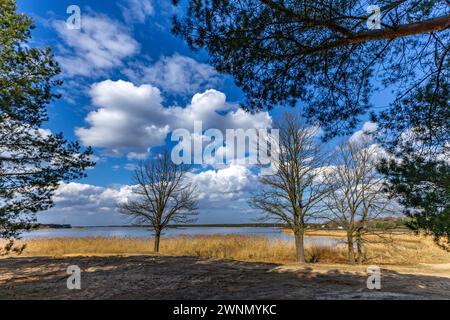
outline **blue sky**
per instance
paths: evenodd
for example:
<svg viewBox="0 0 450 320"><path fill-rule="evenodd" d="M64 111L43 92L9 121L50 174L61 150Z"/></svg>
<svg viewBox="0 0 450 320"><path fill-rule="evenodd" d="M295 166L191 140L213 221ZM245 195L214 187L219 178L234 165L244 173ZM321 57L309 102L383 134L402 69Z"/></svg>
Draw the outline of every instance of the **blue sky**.
<svg viewBox="0 0 450 320"><path fill-rule="evenodd" d="M121 59L121 65L100 70L105 74L98 76L94 74L86 76L82 75L64 75L65 65L61 64L63 70L64 90L63 98L53 103L49 109L50 121L45 125L54 132L63 132L66 138L73 140L78 139L73 129L83 125L85 116L91 109L91 103L86 91L91 84L107 80L130 80L128 76L124 73L124 69L132 68L132 64L139 63L151 65L163 57L169 57L175 54L185 57L189 57L200 63L208 60L205 52L192 52L182 40L173 36L170 31L170 20L173 8L168 4L160 5L166 1L150 1L154 12L147 16L143 22L137 20L132 23L125 21L123 10L120 6L127 6L127 0L114 2L101 0L102 1L76 1L76 5L81 8L81 15L82 23L85 15L98 16L104 15L123 27L129 29L127 33L138 43L139 47L135 53ZM51 25L56 21L64 22L70 15L66 13L66 9L75 1L27 1L18 1L18 10L32 16L37 28L33 31L32 46L51 46L57 56L68 46L61 37L57 29ZM107 157L102 159L83 182L104 185L129 182L129 173L118 170L111 172L111 167L129 163L125 158L115 157ZM220 76L220 87L214 87L227 95L227 101L238 101L242 99L242 93L233 83L232 78ZM169 91L164 93L165 105L169 106L175 103L182 106L189 102L195 92L181 94ZM213 88L207 84L199 87L200 91ZM76 88L72 85L74 81L83 88ZM103 150L95 148L96 154L100 155ZM72 32L77 33L77 29Z"/></svg>
<svg viewBox="0 0 450 320"><path fill-rule="evenodd" d="M36 25L30 45L41 47L51 45L62 69L63 86L59 90L63 97L49 106L50 121L45 126L53 132L63 132L66 138L94 147L97 165L88 171L88 178L68 184L63 184L56 194L54 208L38 215L39 221L47 223L70 223L74 225L108 225L128 223L117 211L117 203L129 195L132 170L137 161L150 157L158 151L159 146L167 143L169 132L178 127L189 127L193 120L202 120L205 126L219 129L261 127L270 125L270 118L277 114L246 115L237 109L237 103L243 99L243 93L234 85L232 77L219 74L207 64L208 56L206 52L192 52L184 42L170 33L171 18L175 10L168 1L147 0L89 1L18 0L18 10L32 16ZM258 213L247 207L246 198L256 183L256 177L251 169L238 165L231 165L218 168L204 168L196 171L192 178L203 187L199 223L233 223L252 222ZM65 12L70 5L78 5L81 10L81 30L67 29L66 21L70 15ZM387 95L383 93L372 100L376 106L384 106Z"/></svg>

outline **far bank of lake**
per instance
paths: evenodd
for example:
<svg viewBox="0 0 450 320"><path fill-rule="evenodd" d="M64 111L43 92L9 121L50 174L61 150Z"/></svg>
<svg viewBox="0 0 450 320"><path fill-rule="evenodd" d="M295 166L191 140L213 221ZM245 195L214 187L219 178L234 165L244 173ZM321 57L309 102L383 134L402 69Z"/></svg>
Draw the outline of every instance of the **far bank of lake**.
<svg viewBox="0 0 450 320"><path fill-rule="evenodd" d="M82 238L105 237L132 238L153 238L153 232L151 228L145 227L75 227L68 229L43 229L33 230L22 235L24 240L31 239L54 238ZM210 226L206 227L188 226L182 227L168 228L163 231L163 237L192 236L199 235L242 235L263 236L275 240L293 240L293 235L282 232L282 228L278 227L214 227ZM339 240L331 237L321 236L306 236L306 243L311 243L323 245L333 245L339 242Z"/></svg>

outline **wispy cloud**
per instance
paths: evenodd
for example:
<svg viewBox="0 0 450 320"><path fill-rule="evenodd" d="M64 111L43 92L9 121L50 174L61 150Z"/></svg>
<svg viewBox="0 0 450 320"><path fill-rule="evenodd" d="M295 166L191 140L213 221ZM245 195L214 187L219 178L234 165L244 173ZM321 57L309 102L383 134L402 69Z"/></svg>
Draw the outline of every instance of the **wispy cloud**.
<svg viewBox="0 0 450 320"><path fill-rule="evenodd" d="M154 14L154 8L150 0L124 0L117 3L121 9L124 20L128 23L145 23L146 19Z"/></svg>
<svg viewBox="0 0 450 320"><path fill-rule="evenodd" d="M202 90L213 88L221 84L222 79L218 72L211 66L204 63L200 63L189 57L178 54L170 56L163 56L155 63L148 66L141 64L134 65L133 68L126 69L124 72L134 83L149 83L168 93L178 95L191 95Z"/></svg>
<svg viewBox="0 0 450 320"><path fill-rule="evenodd" d="M125 28L117 21L103 15L93 14L83 14L81 18L81 29L68 29L65 21L57 20L52 23L54 29L62 40L64 45L59 46L61 52L57 57L65 76L96 76L108 74L112 69L123 66L123 61L139 52L140 48L139 44L132 36L129 30Z"/></svg>

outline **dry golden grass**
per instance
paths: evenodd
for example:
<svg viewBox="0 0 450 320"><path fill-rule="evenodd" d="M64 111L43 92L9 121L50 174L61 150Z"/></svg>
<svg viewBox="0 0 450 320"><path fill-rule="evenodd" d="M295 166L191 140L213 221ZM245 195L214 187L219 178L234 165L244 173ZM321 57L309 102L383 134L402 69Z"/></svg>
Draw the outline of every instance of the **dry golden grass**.
<svg viewBox="0 0 450 320"><path fill-rule="evenodd" d="M266 261L274 262L293 261L294 247L289 241L272 241L265 237L238 235L219 235L217 236L182 236L174 238L162 238L160 245L160 255L173 256L195 256L211 258L228 259L247 261ZM94 238L66 238L34 239L26 242L26 248L21 255L28 256L63 256L86 255L147 255L153 253L153 241L148 239L101 237Z"/></svg>
<svg viewBox="0 0 450 320"><path fill-rule="evenodd" d="M438 247L431 237L423 235L417 235L409 233L394 233L390 235L375 235L367 236L368 243L367 246L367 256L368 260L385 264L398 264L400 265L426 263L450 263L450 252L444 250Z"/></svg>
<svg viewBox="0 0 450 320"><path fill-rule="evenodd" d="M366 262L380 264L394 264L403 265L425 263L450 263L450 252L443 250L437 246L431 237L423 235L417 235L409 231L395 231L391 233L376 233L365 236L366 244ZM342 230L307 230L306 236L324 236L339 239L346 239L346 232ZM333 254L327 253L321 261L332 262L345 262L347 258L346 253L346 248L344 246L337 248L333 248ZM289 234L290 230L286 229L282 232Z"/></svg>
<svg viewBox="0 0 450 320"><path fill-rule="evenodd" d="M310 229L306 230L305 235L310 236L323 236L331 238L340 238L344 239L346 237L345 232L346 231L340 230L331 230L313 229ZM289 234L293 234L292 230L286 228L281 230L282 233Z"/></svg>
<svg viewBox="0 0 450 320"><path fill-rule="evenodd" d="M185 236L173 238L165 238L161 240L160 254L166 256L194 256L210 258L280 263L290 263L296 261L293 241L281 240L270 240L264 237L240 235L213 235L211 236ZM148 255L152 254L153 242L147 239L121 238L66 238L36 239L28 241L22 256L73 256ZM421 263L450 263L450 253L438 248L429 237L406 234L395 234L381 238L377 236L368 236L367 251L367 263L375 264L410 265ZM308 262L339 263L346 263L346 249L345 245L331 246L306 245L306 255ZM326 236L323 232L320 236Z"/></svg>

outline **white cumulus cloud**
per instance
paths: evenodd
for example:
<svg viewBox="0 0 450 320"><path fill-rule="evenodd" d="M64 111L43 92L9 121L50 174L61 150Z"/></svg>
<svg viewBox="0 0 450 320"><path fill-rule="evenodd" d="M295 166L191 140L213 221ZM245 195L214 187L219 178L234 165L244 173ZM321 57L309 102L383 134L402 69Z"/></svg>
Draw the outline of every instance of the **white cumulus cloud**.
<svg viewBox="0 0 450 320"><path fill-rule="evenodd" d="M159 90L148 84L137 86L130 82L107 80L93 85L89 93L95 110L90 112L85 119L89 127L76 129L76 133L83 144L101 148L108 154L115 155L127 154L129 159L143 159L151 147L163 145L167 134L175 129L181 128L193 130L194 121L202 121L204 131L209 128L216 128L223 131L229 129L268 128L271 124L271 118L267 112L252 114L245 112L236 105L227 103L225 94L215 90L209 90L194 95L190 103L184 108L178 106L164 107L162 103L163 99Z"/></svg>
<svg viewBox="0 0 450 320"><path fill-rule="evenodd" d="M49 222L54 223L69 223L73 225L107 225L122 224L127 220L124 220L118 209L118 205L126 200L132 193L132 186L103 187L86 184L72 182L70 183L62 183L55 193L53 198L55 206L49 210L38 214L38 220L45 223Z"/></svg>
<svg viewBox="0 0 450 320"><path fill-rule="evenodd" d="M193 183L197 185L199 190L201 199L205 199L209 202L221 202L231 200L235 200L242 196L244 193L248 192L257 185L257 176L244 166L236 164L232 164L225 168L217 170L209 170L198 173L188 173L188 177Z"/></svg>
<svg viewBox="0 0 450 320"><path fill-rule="evenodd" d="M361 142L364 140L372 140L372 135L376 132L378 128L377 124L373 122L368 121L363 124L363 125L362 129L355 132L350 138L350 142L355 142L353 143Z"/></svg>
<svg viewBox="0 0 450 320"><path fill-rule="evenodd" d="M49 210L38 214L39 223L68 223L74 225L116 225L127 224L131 221L119 211L119 205L133 196L133 185L122 185L106 187L80 183L62 183L55 193L54 200L55 206ZM233 200L245 201L247 193L253 188L257 187L256 176L245 167L237 165L232 165L219 170L210 170L197 173L189 172L186 177L191 182L197 185L200 193L199 206L199 223L220 222L239 222L248 221L250 215L242 216L242 210L249 210L245 203L238 205L236 201L228 201Z"/></svg>

